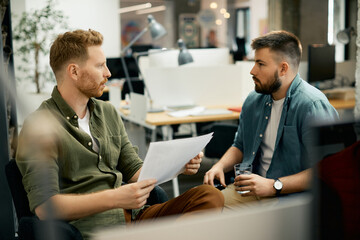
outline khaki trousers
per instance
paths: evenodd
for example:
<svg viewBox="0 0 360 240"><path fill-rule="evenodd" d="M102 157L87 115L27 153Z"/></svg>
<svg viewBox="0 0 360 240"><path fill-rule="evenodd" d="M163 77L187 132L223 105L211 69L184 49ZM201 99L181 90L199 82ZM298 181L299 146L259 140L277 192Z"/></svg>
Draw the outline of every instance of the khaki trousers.
<svg viewBox="0 0 360 240"><path fill-rule="evenodd" d="M135 222L139 221L144 220L154 219L166 216L178 215L180 214L185 217L205 211L205 210L222 211L224 204L224 198L220 191L212 186L206 185L200 185L202 186L195 187L187 191L179 196L168 201L160 204L156 204L146 208L137 215ZM125 210L125 217L127 223L134 222L134 220L131 221L131 211Z"/></svg>
<svg viewBox="0 0 360 240"><path fill-rule="evenodd" d="M225 203L224 204L224 211L241 209L242 208L247 208L253 205L259 205L268 206L274 205L278 203L278 199L276 197L262 198L261 198L257 196L248 196L246 197L236 191L235 188L234 184L231 184L221 191L224 196Z"/></svg>

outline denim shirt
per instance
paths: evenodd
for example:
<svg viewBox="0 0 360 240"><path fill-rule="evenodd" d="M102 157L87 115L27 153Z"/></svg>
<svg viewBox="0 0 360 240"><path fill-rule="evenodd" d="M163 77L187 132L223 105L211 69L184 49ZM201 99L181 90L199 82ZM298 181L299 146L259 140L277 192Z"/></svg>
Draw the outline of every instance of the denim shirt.
<svg viewBox="0 0 360 240"><path fill-rule="evenodd" d="M279 124L274 151L271 163L267 172L267 178L277 178L290 175L295 174L309 168L312 164L309 157L312 140L312 134L309 126L315 122L330 121L334 121L338 119L338 113L330 103L323 93L300 78L299 74L297 74L290 86L285 97L282 114ZM269 120L273 101L271 95L259 94L254 91L249 94L244 103L240 116L238 129L234 141L233 146L241 150L243 154L243 162L253 164L255 169L254 172L257 173L257 168L261 154L260 146Z"/></svg>

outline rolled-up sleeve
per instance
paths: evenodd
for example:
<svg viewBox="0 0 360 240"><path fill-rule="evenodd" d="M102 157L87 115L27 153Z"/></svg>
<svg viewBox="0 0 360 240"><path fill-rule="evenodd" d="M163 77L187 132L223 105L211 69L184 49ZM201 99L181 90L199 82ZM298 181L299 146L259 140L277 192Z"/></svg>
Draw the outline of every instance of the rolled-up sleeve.
<svg viewBox="0 0 360 240"><path fill-rule="evenodd" d="M243 119L242 114L244 113L241 113L239 117L239 123L237 131L234 138L233 146L239 149L243 152L243 123Z"/></svg>
<svg viewBox="0 0 360 240"><path fill-rule="evenodd" d="M35 208L40 205L51 197L59 193L60 192L59 185L59 169L57 161L58 153L57 139L54 131L50 132L44 131L45 132L34 131L34 121L30 124L24 124L23 128L19 136L18 149L16 160L19 169L23 177L22 181L28 197L30 210L34 212ZM44 128L40 121L35 124L42 125L40 128ZM54 126L47 126L52 128Z"/></svg>

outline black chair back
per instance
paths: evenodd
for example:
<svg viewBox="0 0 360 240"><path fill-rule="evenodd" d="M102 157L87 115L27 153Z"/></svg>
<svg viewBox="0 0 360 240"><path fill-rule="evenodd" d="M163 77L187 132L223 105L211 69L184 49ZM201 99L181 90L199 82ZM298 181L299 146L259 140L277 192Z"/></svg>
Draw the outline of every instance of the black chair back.
<svg viewBox="0 0 360 240"><path fill-rule="evenodd" d="M64 221L58 220L53 221L51 220L41 221L31 212L29 207L29 203L26 192L22 183L22 176L17 166L16 161L13 159L6 164L5 169L7 179L10 190L12 195L18 221L19 221L18 232L19 239L28 240L46 240L50 239L73 240L83 240L82 236L78 229L77 229L72 225Z"/></svg>
<svg viewBox="0 0 360 240"><path fill-rule="evenodd" d="M34 216L34 214L30 211L29 204L26 192L22 183L22 176L18 168L15 160L13 159L12 159L6 164L5 169L6 175L9 187L12 195L17 217L19 220L23 217L28 216Z"/></svg>

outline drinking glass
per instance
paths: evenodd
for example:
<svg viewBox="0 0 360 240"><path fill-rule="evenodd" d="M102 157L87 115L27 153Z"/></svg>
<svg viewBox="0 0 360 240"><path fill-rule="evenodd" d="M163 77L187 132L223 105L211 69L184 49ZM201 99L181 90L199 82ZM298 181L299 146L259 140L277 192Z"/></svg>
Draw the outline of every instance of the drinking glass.
<svg viewBox="0 0 360 240"><path fill-rule="evenodd" d="M250 164L239 163L234 165L235 176L237 176L243 174L250 175L252 172L252 165ZM250 192L250 191L246 190L248 191L236 191L240 194L242 194Z"/></svg>

